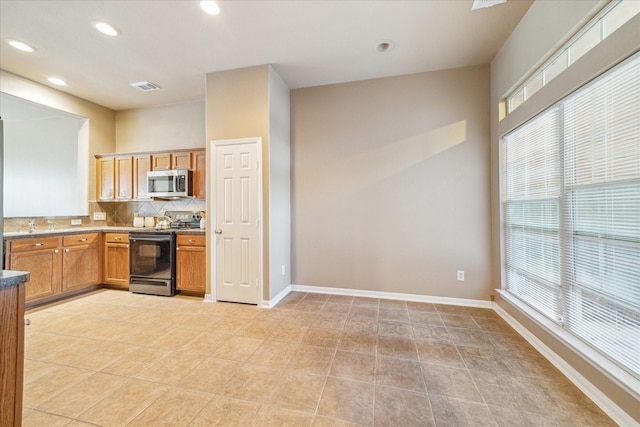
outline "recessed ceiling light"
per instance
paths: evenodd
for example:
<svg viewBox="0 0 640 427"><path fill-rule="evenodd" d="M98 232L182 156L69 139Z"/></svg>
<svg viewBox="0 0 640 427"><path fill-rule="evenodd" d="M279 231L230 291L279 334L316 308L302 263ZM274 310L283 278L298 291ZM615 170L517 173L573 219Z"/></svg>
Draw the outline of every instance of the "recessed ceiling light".
<svg viewBox="0 0 640 427"><path fill-rule="evenodd" d="M393 48L394 44L391 40L384 40L380 42L375 46L375 50L380 53L382 53L387 52Z"/></svg>
<svg viewBox="0 0 640 427"><path fill-rule="evenodd" d="M217 15L219 14L221 10L219 5L217 1L207 0L203 1L200 1L200 6L202 10L211 15Z"/></svg>
<svg viewBox="0 0 640 427"><path fill-rule="evenodd" d="M48 81L56 85L62 86L66 86L67 85L65 81L59 78L55 77L52 77L48 78Z"/></svg>
<svg viewBox="0 0 640 427"><path fill-rule="evenodd" d="M109 24L105 22L99 21L94 21L96 22L92 22L92 25L100 32L106 35L111 36L116 36L120 34L120 33L116 28Z"/></svg>
<svg viewBox="0 0 640 427"><path fill-rule="evenodd" d="M8 40L8 43L15 48L25 52L34 52L36 49L30 45L26 43L16 40Z"/></svg>

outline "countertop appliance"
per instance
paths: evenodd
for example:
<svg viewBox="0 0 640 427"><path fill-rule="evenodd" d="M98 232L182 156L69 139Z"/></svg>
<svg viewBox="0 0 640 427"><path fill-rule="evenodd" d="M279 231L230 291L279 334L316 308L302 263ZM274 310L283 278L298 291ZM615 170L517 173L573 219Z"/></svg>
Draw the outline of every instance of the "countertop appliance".
<svg viewBox="0 0 640 427"><path fill-rule="evenodd" d="M173 296L175 292L175 286L176 270L175 266L176 254L175 233L170 231L148 233L150 232L131 233L129 237L130 259L130 275L129 290L134 293L168 296Z"/></svg>
<svg viewBox="0 0 640 427"><path fill-rule="evenodd" d="M185 228L200 228L201 211L197 211L193 212L189 211L166 211L165 216L171 219L169 227L174 229Z"/></svg>
<svg viewBox="0 0 640 427"><path fill-rule="evenodd" d="M193 172L188 169L175 169L171 170L165 170L151 171L147 172L148 197L152 197L171 199L184 198L193 196Z"/></svg>

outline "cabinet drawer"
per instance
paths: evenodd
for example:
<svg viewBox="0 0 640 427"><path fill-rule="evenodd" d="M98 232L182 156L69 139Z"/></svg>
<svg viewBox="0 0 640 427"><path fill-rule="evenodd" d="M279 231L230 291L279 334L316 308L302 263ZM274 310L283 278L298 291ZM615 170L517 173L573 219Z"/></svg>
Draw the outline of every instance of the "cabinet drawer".
<svg viewBox="0 0 640 427"><path fill-rule="evenodd" d="M108 243L128 243L129 241L129 234L127 233L106 233L105 237L105 241Z"/></svg>
<svg viewBox="0 0 640 427"><path fill-rule="evenodd" d="M45 249L58 248L60 245L60 238L56 237L49 237L45 238L37 238L17 240L11 242L11 252L21 252L34 250Z"/></svg>
<svg viewBox="0 0 640 427"><path fill-rule="evenodd" d="M206 246L206 236L202 235L177 235L177 247L184 246Z"/></svg>
<svg viewBox="0 0 640 427"><path fill-rule="evenodd" d="M88 234L83 234L64 236L63 239L63 247L82 245L92 244L97 242L98 238L98 233L86 233Z"/></svg>

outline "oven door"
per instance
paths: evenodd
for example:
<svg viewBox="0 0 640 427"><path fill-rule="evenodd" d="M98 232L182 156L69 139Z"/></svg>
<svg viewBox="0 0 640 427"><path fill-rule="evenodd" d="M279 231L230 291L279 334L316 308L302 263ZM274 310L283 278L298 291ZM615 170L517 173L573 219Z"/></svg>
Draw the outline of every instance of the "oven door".
<svg viewBox="0 0 640 427"><path fill-rule="evenodd" d="M175 237L173 233L158 233L156 234L131 234L129 239L130 253L130 281L129 288L131 292L158 295L165 295L169 296L175 294Z"/></svg>

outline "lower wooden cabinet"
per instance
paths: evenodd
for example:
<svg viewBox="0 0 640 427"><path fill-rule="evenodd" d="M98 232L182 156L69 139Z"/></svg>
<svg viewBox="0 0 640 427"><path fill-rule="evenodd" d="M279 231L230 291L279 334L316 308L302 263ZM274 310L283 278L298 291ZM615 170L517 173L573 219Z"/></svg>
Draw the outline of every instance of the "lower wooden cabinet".
<svg viewBox="0 0 640 427"><path fill-rule="evenodd" d="M103 283L121 288L128 289L129 285L129 235L126 233L105 233L104 258L104 272Z"/></svg>
<svg viewBox="0 0 640 427"><path fill-rule="evenodd" d="M63 237L63 258L62 291L69 291L99 284L100 282L100 258L99 237L98 233L87 233L89 234L72 235Z"/></svg>
<svg viewBox="0 0 640 427"><path fill-rule="evenodd" d="M206 239L204 235L177 235L177 241L176 264L176 289L186 292L205 295L206 289Z"/></svg>
<svg viewBox="0 0 640 427"><path fill-rule="evenodd" d="M11 241L8 246L8 269L30 272L30 283L25 289L25 301L31 301L51 296L61 292L62 269L61 238L57 237L47 237L45 238L34 238Z"/></svg>

